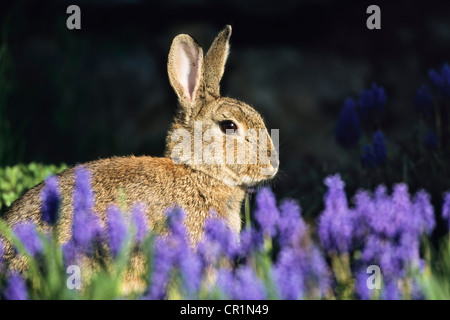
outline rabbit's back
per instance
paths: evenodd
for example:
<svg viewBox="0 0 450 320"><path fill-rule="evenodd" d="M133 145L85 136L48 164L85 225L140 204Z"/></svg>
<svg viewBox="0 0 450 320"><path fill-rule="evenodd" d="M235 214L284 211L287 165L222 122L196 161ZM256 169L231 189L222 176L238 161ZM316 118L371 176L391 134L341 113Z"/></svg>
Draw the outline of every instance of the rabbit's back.
<svg viewBox="0 0 450 320"><path fill-rule="evenodd" d="M186 211L186 224L193 242L198 241L201 236L204 222L210 210L214 210L228 221L231 228L238 232L240 228L240 203L244 195L244 190L233 188L203 173L194 170L188 166L176 164L169 158L133 157L116 157L89 162L82 165L91 172L92 189L94 193L94 212L99 216L101 224L105 227L107 210L110 205L117 205L129 209L134 204L141 203L146 206L149 225L154 228L164 222L166 209L177 204ZM22 221L34 221L44 230L48 230L48 226L41 220L41 202L40 197L43 187L43 182L28 191L25 195L14 202L2 218L12 225ZM64 171L58 175L59 181L59 187L62 195L61 214L58 227L61 241L65 242L70 239L73 219L73 195L76 167Z"/></svg>

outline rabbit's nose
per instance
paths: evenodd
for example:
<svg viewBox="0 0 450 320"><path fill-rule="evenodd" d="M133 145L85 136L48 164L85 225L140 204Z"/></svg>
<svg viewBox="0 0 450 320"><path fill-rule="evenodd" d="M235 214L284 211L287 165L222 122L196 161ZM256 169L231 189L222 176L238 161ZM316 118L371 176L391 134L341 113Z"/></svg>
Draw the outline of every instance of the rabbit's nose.
<svg viewBox="0 0 450 320"><path fill-rule="evenodd" d="M278 171L279 165L279 160L276 156L276 158L271 157L270 160L270 164L276 173L277 169Z"/></svg>
<svg viewBox="0 0 450 320"><path fill-rule="evenodd" d="M277 172L279 167L279 161L278 157L274 158L275 157L271 157L270 160L270 164L272 168L272 173L273 177Z"/></svg>

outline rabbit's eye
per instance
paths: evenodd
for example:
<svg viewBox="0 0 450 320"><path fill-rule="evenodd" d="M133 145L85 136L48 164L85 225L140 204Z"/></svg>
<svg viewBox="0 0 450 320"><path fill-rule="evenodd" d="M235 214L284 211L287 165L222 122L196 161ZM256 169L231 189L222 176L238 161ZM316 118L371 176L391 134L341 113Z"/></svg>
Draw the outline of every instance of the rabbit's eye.
<svg viewBox="0 0 450 320"><path fill-rule="evenodd" d="M238 128L236 124L233 121L229 120L224 120L226 121L221 121L219 124L220 127L222 132L226 134L237 134L237 130ZM233 130L232 131L232 132L229 131ZM227 131L228 129L228 133Z"/></svg>

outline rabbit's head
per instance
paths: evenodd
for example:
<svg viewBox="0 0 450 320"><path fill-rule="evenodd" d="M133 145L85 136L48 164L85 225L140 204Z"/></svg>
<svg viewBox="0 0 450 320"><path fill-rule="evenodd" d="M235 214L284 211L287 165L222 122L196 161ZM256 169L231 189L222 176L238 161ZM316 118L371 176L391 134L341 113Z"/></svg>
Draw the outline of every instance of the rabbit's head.
<svg viewBox="0 0 450 320"><path fill-rule="evenodd" d="M181 34L174 38L168 57L168 71L170 82L178 97L180 106L171 130L167 138L166 156L171 157L175 163L183 163L224 182L229 185L246 187L274 177L278 170L278 154L265 126L263 119L257 111L245 103L234 99L220 96L220 83L229 51L229 41L231 34L231 26L226 26L218 35L205 56L200 46L189 35Z"/></svg>

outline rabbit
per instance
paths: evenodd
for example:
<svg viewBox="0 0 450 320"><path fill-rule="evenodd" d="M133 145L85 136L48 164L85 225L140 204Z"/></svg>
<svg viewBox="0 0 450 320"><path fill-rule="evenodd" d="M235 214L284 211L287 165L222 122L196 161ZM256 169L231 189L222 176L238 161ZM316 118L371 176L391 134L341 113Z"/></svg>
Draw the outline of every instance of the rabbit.
<svg viewBox="0 0 450 320"><path fill-rule="evenodd" d="M270 137L260 114L246 103L220 95L220 82L223 75L229 51L229 44L232 28L228 24L217 36L206 54L193 38L185 34L180 34L173 39L168 57L168 74L170 83L178 97L179 107L172 125L167 135L165 157L160 158L145 156L114 157L85 163L83 166L90 171L92 178L92 186L95 197L94 211L98 216L102 225L106 226L106 213L108 205L121 203L120 191L125 194L126 203L129 207L138 202L144 203L147 209L146 214L150 226L155 226L165 218L164 211L175 204L186 212L185 222L190 243L194 244L201 240L205 221L211 211L215 211L216 215L225 220L230 229L237 233L241 230L240 208L247 189L273 177L277 174L279 163L277 151ZM35 222L42 231L50 232L51 227L41 219L41 204L40 195L45 183L40 183L14 202L1 218L11 227L21 221L30 220ZM57 226L60 243L66 243L71 237L71 232L73 204L74 174L76 167L72 167L59 174L59 187L62 195L61 212ZM271 160L264 164L259 156L256 162L226 164L224 147L232 145L233 156L237 156L239 147L253 147L259 143L258 136L243 136L248 129L258 130L267 136L267 155ZM199 133L204 134L208 133L220 142L219 146L224 149L222 161L211 161L211 155L205 155L203 161L195 161L195 144L198 143ZM187 144L191 151L179 152L180 142L180 133L185 133L194 138ZM6 249L6 255L13 256L11 247ZM201 147L208 144L201 141Z"/></svg>

